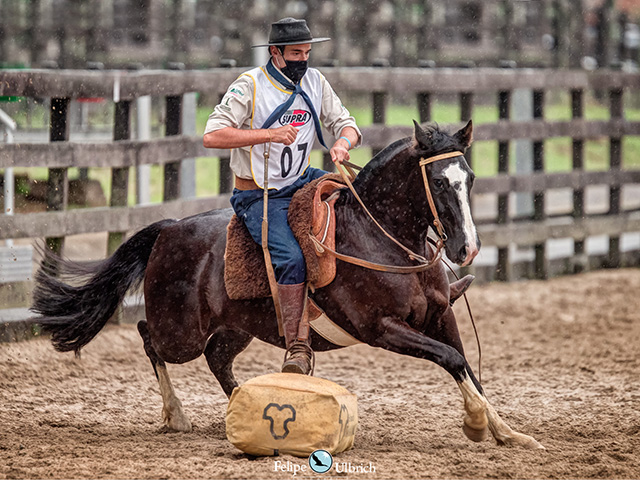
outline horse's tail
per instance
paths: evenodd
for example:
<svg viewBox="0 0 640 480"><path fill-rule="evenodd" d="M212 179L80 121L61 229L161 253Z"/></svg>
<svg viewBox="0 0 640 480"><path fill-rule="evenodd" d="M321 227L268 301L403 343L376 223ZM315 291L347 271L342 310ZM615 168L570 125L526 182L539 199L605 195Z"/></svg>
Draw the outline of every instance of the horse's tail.
<svg viewBox="0 0 640 480"><path fill-rule="evenodd" d="M164 220L155 223L141 230L120 246L112 256L104 260L83 265L74 264L67 260L55 258L59 271L87 277L87 281L78 286L72 286L56 278L47 266L47 258L35 277L32 311L40 316L33 319L34 323L42 325L44 331L52 333L52 343L57 351L75 351L76 354L98 334L122 302L127 291L140 285L143 279L148 261L154 244L163 228L176 222L173 220Z"/></svg>

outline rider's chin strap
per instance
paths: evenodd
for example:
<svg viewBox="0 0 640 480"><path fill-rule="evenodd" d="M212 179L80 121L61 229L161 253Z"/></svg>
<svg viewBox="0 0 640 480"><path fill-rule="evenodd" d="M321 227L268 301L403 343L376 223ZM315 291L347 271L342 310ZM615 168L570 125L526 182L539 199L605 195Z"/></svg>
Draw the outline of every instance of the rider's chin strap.
<svg viewBox="0 0 640 480"><path fill-rule="evenodd" d="M433 223L436 228L437 234L442 242L446 242L447 237L437 211L429 185L426 170L426 166L437 161L464 155L463 152L455 151L423 159L419 163L422 173L425 190L430 209L434 219Z"/></svg>

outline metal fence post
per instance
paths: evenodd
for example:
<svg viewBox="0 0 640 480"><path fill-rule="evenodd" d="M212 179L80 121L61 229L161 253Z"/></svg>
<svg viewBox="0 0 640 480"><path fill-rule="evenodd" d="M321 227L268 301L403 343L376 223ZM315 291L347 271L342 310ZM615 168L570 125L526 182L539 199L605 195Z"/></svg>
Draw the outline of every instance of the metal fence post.
<svg viewBox="0 0 640 480"><path fill-rule="evenodd" d="M470 92L463 92L459 94L460 112L460 121L465 123L472 119L473 110L474 94ZM465 155L469 162L471 167L472 161L472 147L469 147Z"/></svg>
<svg viewBox="0 0 640 480"><path fill-rule="evenodd" d="M574 239L574 244L573 273L579 273L589 268L589 261L585 254L585 239ZM584 171L584 142L582 138L578 139L574 138L572 141L572 172ZM584 92L580 89L571 90L572 116L573 120L583 119L584 115ZM584 201L584 188L578 188L573 190L573 216L576 221L583 218L585 214Z"/></svg>
<svg viewBox="0 0 640 480"><path fill-rule="evenodd" d="M542 242L534 245L535 257L534 277L538 279L546 279L548 275L547 261L546 256L546 242ZM546 218L545 207L545 191L537 191L533 193L533 219L536 221L542 221ZM533 172L544 172L544 141L535 141L532 146L533 148ZM533 93L533 119L542 120L544 116L544 90L535 90Z"/></svg>
<svg viewBox="0 0 640 480"><path fill-rule="evenodd" d="M151 136L150 120L151 112L151 96L143 96L136 99L136 110L137 140L144 141L150 140ZM136 202L139 204L146 204L150 203L150 165L138 165L136 168Z"/></svg>
<svg viewBox="0 0 640 480"><path fill-rule="evenodd" d="M219 194L231 192L233 188L234 180L234 176L230 166L230 153L229 155L223 156L219 158ZM225 94L221 94L219 102L221 102Z"/></svg>
<svg viewBox="0 0 640 480"><path fill-rule="evenodd" d="M509 247L502 247L498 249L498 255L495 275L495 279L499 281L507 281L511 278L510 251ZM510 152L510 141L502 141L498 143L498 174L509 174ZM499 91L498 96L499 120L509 120L511 112L511 105L512 91ZM498 225L507 224L509 217L509 201L510 195L508 194L499 194L497 200L497 215L496 222Z"/></svg>
<svg viewBox="0 0 640 480"><path fill-rule="evenodd" d="M13 168L7 167L4 172L4 207L3 214L8 215L14 215L15 199L15 180ZM5 132L6 140L7 144L13 144L13 132L16 130L17 126L14 120L2 110L0 110L0 132ZM5 239L5 245L9 247L13 246L13 239Z"/></svg>
<svg viewBox="0 0 640 480"><path fill-rule="evenodd" d="M384 125L386 121L386 111L388 95L387 92L373 92L372 95L373 123L373 124L377 124ZM382 150L379 148L374 148L372 151L372 157Z"/></svg>
<svg viewBox="0 0 640 480"><path fill-rule="evenodd" d="M182 160L180 168L180 198L196 198L196 158L188 158ZM182 120L182 134L189 136L196 136L197 93L190 92L183 95Z"/></svg>

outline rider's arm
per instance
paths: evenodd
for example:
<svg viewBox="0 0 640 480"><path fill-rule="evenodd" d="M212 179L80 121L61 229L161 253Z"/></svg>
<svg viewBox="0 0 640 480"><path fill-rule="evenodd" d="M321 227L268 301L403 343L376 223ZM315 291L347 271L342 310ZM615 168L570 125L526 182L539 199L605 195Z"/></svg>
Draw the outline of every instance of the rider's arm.
<svg viewBox="0 0 640 480"><path fill-rule="evenodd" d="M247 131L252 127L250 123L251 117L254 85L252 79L245 75L240 75L229 87L227 91L208 119L205 129L203 140L204 146L208 148L235 148L254 144L265 140L267 133L263 132L261 138L235 138L239 135L253 135L257 137L259 133ZM243 133L228 135L232 130L246 130ZM227 130L227 135L218 133ZM252 144L250 140L258 140Z"/></svg>
<svg viewBox="0 0 640 480"><path fill-rule="evenodd" d="M206 148L237 148L270 142L277 143L282 143L289 146L295 139L297 135L297 129L289 124L275 129L253 129L247 130L231 127L227 127L204 134L203 143Z"/></svg>
<svg viewBox="0 0 640 480"><path fill-rule="evenodd" d="M224 128L206 133L203 138L203 145L207 148L215 148L226 149L243 147L268 142L270 138L269 131L265 129L251 130L244 130L232 127L224 127Z"/></svg>

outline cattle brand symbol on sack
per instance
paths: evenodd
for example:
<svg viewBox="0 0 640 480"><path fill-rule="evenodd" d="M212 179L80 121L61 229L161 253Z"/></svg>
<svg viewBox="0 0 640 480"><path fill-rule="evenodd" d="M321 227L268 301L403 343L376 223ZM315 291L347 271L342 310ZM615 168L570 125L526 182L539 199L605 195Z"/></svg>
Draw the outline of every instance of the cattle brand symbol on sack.
<svg viewBox="0 0 640 480"><path fill-rule="evenodd" d="M270 422L270 432L273 438L277 440L281 440L287 437L290 432L288 425L291 422L295 422L296 418L296 413L295 408L291 405L282 405L275 403L270 403L265 408L263 412L263 419Z"/></svg>
<svg viewBox="0 0 640 480"><path fill-rule="evenodd" d="M300 127L308 123L311 119L311 112L304 110L289 110L280 117L279 121L281 125L285 125L289 124L295 127Z"/></svg>

